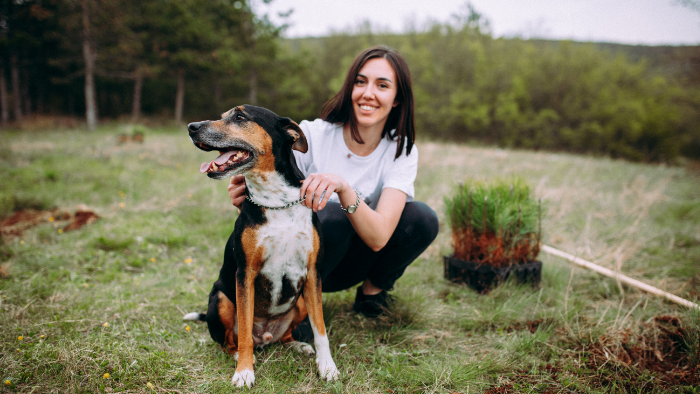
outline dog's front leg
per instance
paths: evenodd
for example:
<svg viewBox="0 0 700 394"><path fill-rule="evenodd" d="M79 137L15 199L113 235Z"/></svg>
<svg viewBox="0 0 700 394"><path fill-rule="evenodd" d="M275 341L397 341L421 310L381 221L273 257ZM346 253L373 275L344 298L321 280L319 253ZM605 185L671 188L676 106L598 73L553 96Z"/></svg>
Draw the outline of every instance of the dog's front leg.
<svg viewBox="0 0 700 394"><path fill-rule="evenodd" d="M236 302L238 326L238 363L232 381L233 384L238 387L246 386L251 387L255 380L253 363L254 365L254 344L252 332L253 327L254 305L254 280L255 274L251 269L247 269L242 273L237 273L236 284Z"/></svg>
<svg viewBox="0 0 700 394"><path fill-rule="evenodd" d="M315 264L311 264L313 268L309 271L304 289L304 298L314 336L314 344L317 356L316 361L320 376L328 381L337 379L339 374L330 352L329 342L326 334L325 325L323 317L321 287L320 279L315 269Z"/></svg>

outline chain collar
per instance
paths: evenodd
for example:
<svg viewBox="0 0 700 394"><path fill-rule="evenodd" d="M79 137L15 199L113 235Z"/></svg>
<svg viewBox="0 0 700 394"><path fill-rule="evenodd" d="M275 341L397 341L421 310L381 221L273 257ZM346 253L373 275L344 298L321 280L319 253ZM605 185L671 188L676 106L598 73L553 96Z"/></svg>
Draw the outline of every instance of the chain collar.
<svg viewBox="0 0 700 394"><path fill-rule="evenodd" d="M266 209L277 210L289 208L299 204L300 203L305 200L305 196L301 197L300 198L289 203L283 206L275 207L269 207L258 203L251 198L250 195L246 195L246 199L255 205Z"/></svg>

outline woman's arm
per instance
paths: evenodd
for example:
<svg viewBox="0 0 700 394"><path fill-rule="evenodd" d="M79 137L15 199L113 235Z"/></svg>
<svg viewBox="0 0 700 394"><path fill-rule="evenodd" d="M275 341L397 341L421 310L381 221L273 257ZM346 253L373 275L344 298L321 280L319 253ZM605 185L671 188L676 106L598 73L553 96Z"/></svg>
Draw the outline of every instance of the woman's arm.
<svg viewBox="0 0 700 394"><path fill-rule="evenodd" d="M376 210L372 210L362 199L356 211L352 214L346 213L358 235L372 250L377 251L381 250L393 235L404 208L407 194L399 190L391 188L385 188L382 192ZM344 178L334 174L311 174L303 182L300 196L306 195L304 205L316 211L323 209L333 192L337 193L341 206L346 207L357 203L357 195ZM319 197L325 192L323 199Z"/></svg>
<svg viewBox="0 0 700 394"><path fill-rule="evenodd" d="M376 210L372 210L361 198L360 205L354 213L346 214L350 220L355 230L363 241L374 251L379 251L384 247L394 232L405 206L406 194L399 190L391 188L385 188L381 194ZM316 211L323 209L333 192L338 194L341 206L345 207L356 204L357 195L344 178L337 175L328 173L329 174L310 174L302 184L300 197L306 195L304 205ZM240 206L245 198L245 177L241 175L232 176L228 190L232 204L240 210ZM323 194L323 199L319 198Z"/></svg>

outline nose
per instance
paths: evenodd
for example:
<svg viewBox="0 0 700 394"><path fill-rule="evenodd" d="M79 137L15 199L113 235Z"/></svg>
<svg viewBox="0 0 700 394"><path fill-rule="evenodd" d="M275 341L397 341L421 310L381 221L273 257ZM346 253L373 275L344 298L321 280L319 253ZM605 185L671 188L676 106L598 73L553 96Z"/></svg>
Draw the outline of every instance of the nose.
<svg viewBox="0 0 700 394"><path fill-rule="evenodd" d="M362 94L363 98L369 99L373 98L374 94L373 93L373 88L371 84L367 84Z"/></svg>
<svg viewBox="0 0 700 394"><path fill-rule="evenodd" d="M204 122L195 122L188 124L188 130L190 135L196 134L200 129L206 122L207 121L202 121Z"/></svg>

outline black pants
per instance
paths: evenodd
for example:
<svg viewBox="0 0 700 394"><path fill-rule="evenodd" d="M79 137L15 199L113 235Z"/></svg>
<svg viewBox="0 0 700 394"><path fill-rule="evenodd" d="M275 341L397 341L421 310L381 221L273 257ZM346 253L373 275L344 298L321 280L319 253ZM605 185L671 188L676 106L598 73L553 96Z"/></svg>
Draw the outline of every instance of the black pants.
<svg viewBox="0 0 700 394"><path fill-rule="evenodd" d="M318 214L322 227L324 247L324 255L319 269L322 277L322 292L333 292L347 289L367 279L376 287L386 290L392 289L396 280L401 277L405 270L432 242L437 236L439 225L436 213L425 203L415 201L406 203L406 205L394 233L383 249L375 252L360 239L346 215L340 208L340 203L328 203Z"/></svg>

